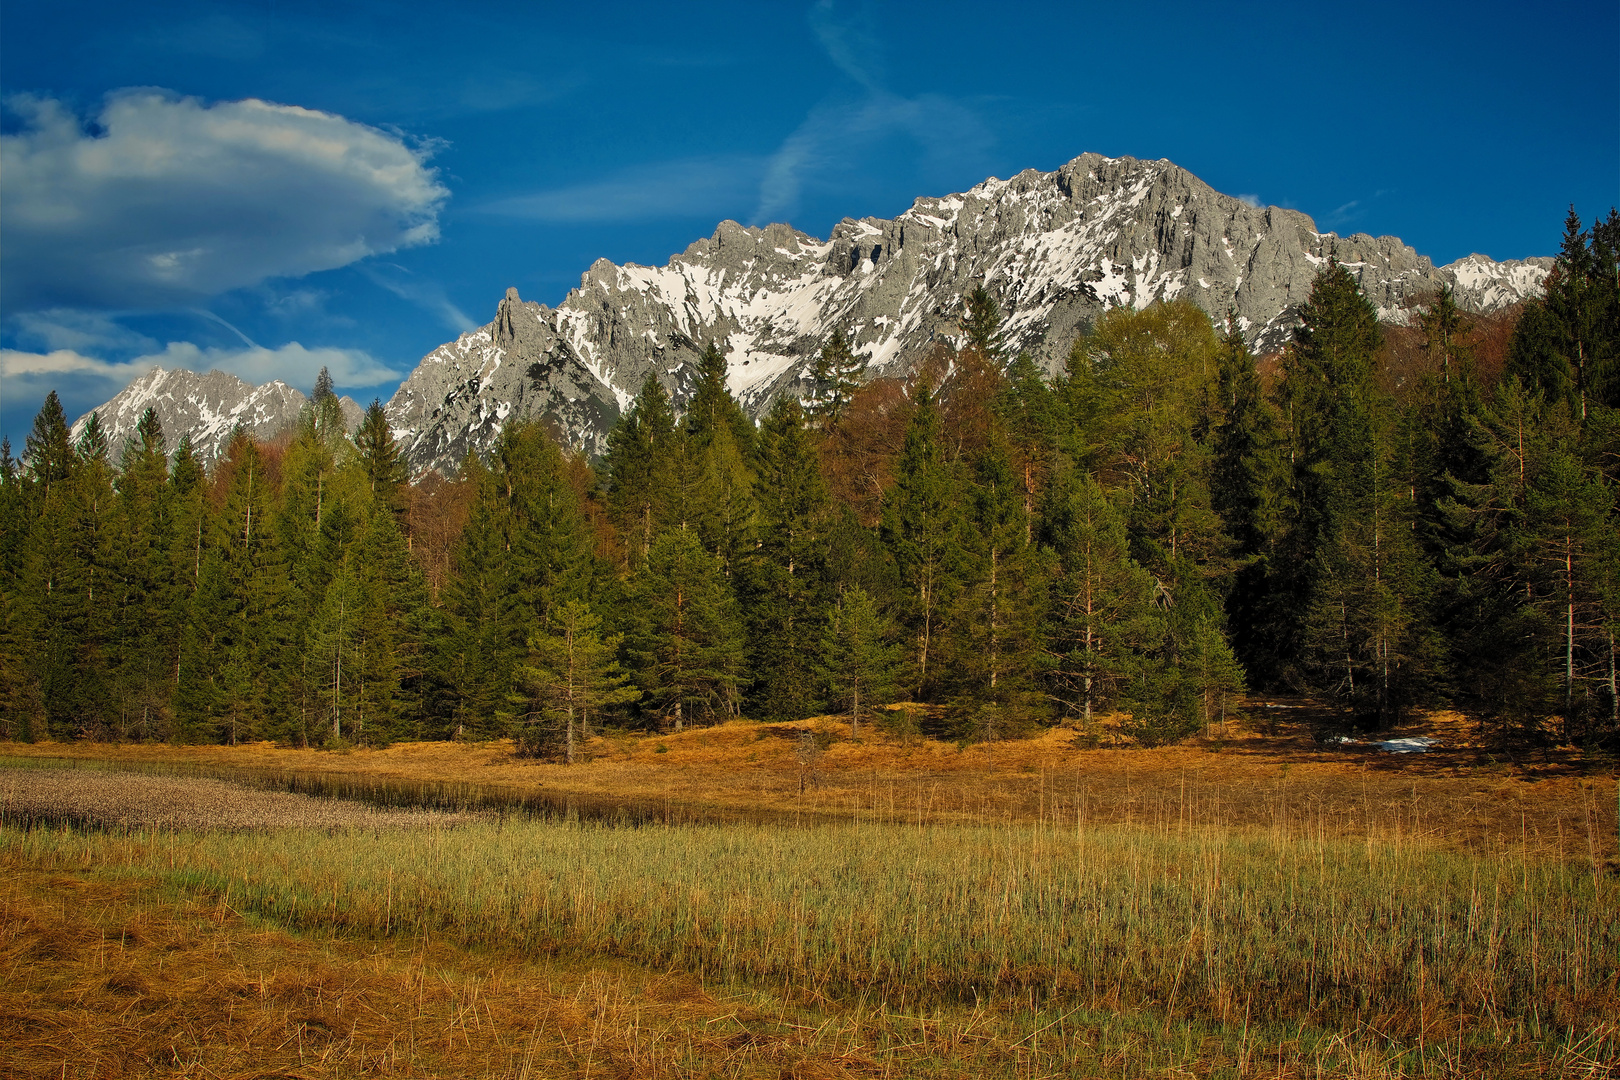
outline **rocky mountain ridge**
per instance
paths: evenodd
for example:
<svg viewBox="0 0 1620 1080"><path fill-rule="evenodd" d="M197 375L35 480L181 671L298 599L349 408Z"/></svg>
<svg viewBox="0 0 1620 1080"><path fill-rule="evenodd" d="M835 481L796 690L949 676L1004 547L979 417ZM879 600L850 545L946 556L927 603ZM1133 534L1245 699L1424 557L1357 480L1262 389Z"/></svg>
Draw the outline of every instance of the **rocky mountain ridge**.
<svg viewBox="0 0 1620 1080"><path fill-rule="evenodd" d="M836 328L844 328L871 375L901 372L938 342L959 343L962 298L981 281L1001 306L1007 343L1057 371L1080 328L1111 307L1187 297L1218 319L1231 307L1257 352L1281 348L1317 273L1333 254L1356 276L1386 322L1405 324L1412 306L1450 284L1464 310L1490 312L1537 294L1552 259L1496 262L1478 254L1440 268L1396 238L1321 233L1303 212L1253 205L1217 192L1173 163L1085 154L1050 174L1032 170L941 198L921 198L895 219L843 220L825 241L780 224L753 229L728 221L659 268L598 260L557 308L523 300L510 288L490 323L428 353L388 404L389 418L415 469L454 470L469 451L484 451L510 416L542 416L578 448L599 454L614 420L652 374L680 406L691 387L696 356L713 339L729 358L729 387L753 416L782 394L807 394L815 355Z"/></svg>
<svg viewBox="0 0 1620 1080"><path fill-rule="evenodd" d="M963 296L982 283L999 304L1008 348L1028 351L1051 372L1060 370L1071 343L1084 326L1110 308L1186 297L1219 321L1230 308L1258 353L1284 345L1320 268L1334 255L1351 271L1388 324L1405 324L1415 306L1449 284L1464 311L1492 312L1539 294L1551 258L1498 262L1476 254L1439 268L1396 238L1322 233L1303 212L1256 206L1220 193L1171 162L1085 154L1050 173L1030 169L1006 180L992 178L961 194L920 198L895 219L844 219L824 241L780 223L756 229L728 221L659 268L597 260L555 309L507 290L491 322L427 353L386 405L389 419L414 471L455 472L468 453L487 451L508 418L540 417L571 445L594 455L606 450L607 433L650 375L662 382L679 409L693 386L698 355L712 339L728 357L730 389L756 418L781 394L808 395L815 357L836 328L848 334L869 375L900 374L940 343L960 344ZM182 433L217 454L238 419L255 435L271 435L293 420L307 399L281 382L255 388L223 373L152 372L99 409L116 446L149 403L158 407L172 446Z"/></svg>
<svg viewBox="0 0 1620 1080"><path fill-rule="evenodd" d="M255 439L269 440L290 429L311 399L278 379L257 387L232 374L216 370L200 374L181 369L153 368L93 412L98 412L115 460L127 439L134 437L137 424L148 407L155 409L171 453L185 434L190 436L194 453L207 463L222 455L238 423ZM365 410L347 396L339 398L347 426L351 431L359 425ZM86 413L70 429L74 441L82 435L92 413Z"/></svg>

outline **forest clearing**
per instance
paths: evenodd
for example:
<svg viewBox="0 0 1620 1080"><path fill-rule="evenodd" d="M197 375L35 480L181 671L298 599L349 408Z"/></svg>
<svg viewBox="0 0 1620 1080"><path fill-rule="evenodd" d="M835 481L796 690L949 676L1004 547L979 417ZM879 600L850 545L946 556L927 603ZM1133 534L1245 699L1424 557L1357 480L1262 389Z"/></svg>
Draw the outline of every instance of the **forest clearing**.
<svg viewBox="0 0 1620 1080"><path fill-rule="evenodd" d="M1607 1076L1616 1073L1620 921L1612 763L1556 751L1510 763L1471 744L1461 716L1436 713L1411 729L1439 741L1426 755L1312 741L1308 702L1252 702L1250 721L1170 749L1081 749L1072 729L971 747L867 729L857 741L832 717L781 725L734 723L670 734L599 733L575 767L516 758L510 742L413 744L337 753L273 748L11 743L0 752L8 967L0 1044L15 1075L960 1076ZM25 778L48 770L61 799L106 780L233 786L244 803L273 793L324 807L305 827L265 828L220 820L103 819L89 831L52 824L52 810L24 807ZM363 802L460 812L402 831Z"/></svg>

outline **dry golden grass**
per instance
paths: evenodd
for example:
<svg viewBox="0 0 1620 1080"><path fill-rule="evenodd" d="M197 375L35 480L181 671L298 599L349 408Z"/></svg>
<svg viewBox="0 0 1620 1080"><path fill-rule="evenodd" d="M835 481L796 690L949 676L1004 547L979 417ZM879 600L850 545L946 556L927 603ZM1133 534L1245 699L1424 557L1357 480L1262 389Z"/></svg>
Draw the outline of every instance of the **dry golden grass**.
<svg viewBox="0 0 1620 1080"><path fill-rule="evenodd" d="M1377 1080L1412 1074L1364 1032L1354 1039L1255 1024L1223 1029L1150 1015L966 1007L895 1013L878 1002L839 1003L811 995L742 991L606 959L587 963L463 948L424 939L368 941L298 937L239 915L219 896L174 893L154 883L45 870L7 858L0 886L0 1075L30 1080L164 1076L246 1080L369 1076L673 1080L677 1078L1039 1077L1102 1076L1356 1077ZM1514 1075L1613 1075L1612 1063L1584 1059L1578 1047ZM1480 1077L1510 1073L1448 1063L1440 1042L1428 1076Z"/></svg>
<svg viewBox="0 0 1620 1080"><path fill-rule="evenodd" d="M1481 852L1523 846L1538 854L1589 859L1600 866L1616 862L1615 763L1595 764L1568 750L1508 759L1477 744L1473 725L1457 713L1431 713L1396 734L1428 734L1442 742L1428 754L1388 755L1369 745L1325 746L1309 737L1309 702L1275 699L1255 704L1250 713L1276 719L1213 729L1211 736L1160 749L1084 745L1078 732L1056 727L1031 738L964 747L935 740L899 740L865 724L854 742L843 720L824 718L792 724L733 723L659 735L620 733L589 739L585 763L571 767L516 757L508 740L479 743L426 742L338 752L281 748L268 743L239 747L68 743L0 744L0 757L34 757L204 769L222 775L276 773L349 778L382 784L433 784L602 805L629 803L712 820L763 815L772 819L808 815L864 820L957 823L1058 821L1154 826L1198 823L1270 830L1293 823L1319 833L1349 837L1415 837ZM828 744L811 772L799 760L799 735L808 728Z"/></svg>

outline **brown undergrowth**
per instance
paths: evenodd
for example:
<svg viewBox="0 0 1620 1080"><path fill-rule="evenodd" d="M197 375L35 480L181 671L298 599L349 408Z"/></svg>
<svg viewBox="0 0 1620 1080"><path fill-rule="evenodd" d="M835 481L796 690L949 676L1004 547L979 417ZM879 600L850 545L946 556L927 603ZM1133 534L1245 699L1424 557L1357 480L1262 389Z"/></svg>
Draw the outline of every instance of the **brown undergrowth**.
<svg viewBox="0 0 1620 1080"><path fill-rule="evenodd" d="M828 717L788 724L731 723L664 734L613 732L588 739L584 764L569 766L516 757L510 741L401 743L384 749L300 750L264 743L241 747L69 742L0 745L0 757L200 771L209 775L298 781L299 789L365 798L381 794L400 804L466 796L544 800L552 809L604 814L627 804L675 820L779 820L805 818L970 824L1049 821L1154 827L1292 828L1347 838L1412 838L1478 852L1518 848L1553 857L1587 859L1600 868L1617 864L1615 766L1566 749L1514 754L1480 743L1476 726L1457 713L1430 713L1392 735L1427 735L1440 740L1429 754L1385 754L1372 743L1321 744L1311 736L1321 710L1306 700L1256 699L1241 719L1177 746L1149 749L1115 745L1060 726L1027 738L972 745L890 735L869 722L853 740L847 721ZM800 735L809 730L821 751L806 762Z"/></svg>

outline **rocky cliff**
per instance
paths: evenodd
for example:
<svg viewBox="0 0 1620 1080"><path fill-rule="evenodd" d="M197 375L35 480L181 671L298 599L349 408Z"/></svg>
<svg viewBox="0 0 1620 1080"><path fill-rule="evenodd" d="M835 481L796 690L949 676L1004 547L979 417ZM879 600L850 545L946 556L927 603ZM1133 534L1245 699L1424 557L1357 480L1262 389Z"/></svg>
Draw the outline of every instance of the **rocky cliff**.
<svg viewBox="0 0 1620 1080"><path fill-rule="evenodd" d="M731 391L757 416L780 394L805 394L814 357L835 328L843 328L874 375L902 370L940 341L957 342L964 294L982 282L1000 305L1008 343L1056 371L1082 326L1110 308L1185 296L1218 319L1231 307L1258 352L1282 347L1319 270L1333 254L1352 271L1387 322L1405 323L1412 305L1450 284L1464 310L1492 311L1536 294L1552 260L1498 263L1477 254L1439 269L1396 238L1322 233L1305 214L1275 207L1255 207L1217 192L1174 163L1084 155L1051 173L1029 170L1007 180L991 179L962 194L919 199L897 219L845 219L824 241L780 224L751 229L728 221L659 268L597 261L557 308L522 300L509 288L492 323L428 353L390 401L388 415L415 468L453 470L469 451L485 450L510 416L542 417L569 442L593 454L603 451L607 432L650 374L665 384L679 408L691 386L695 358L711 339L727 354Z"/></svg>

